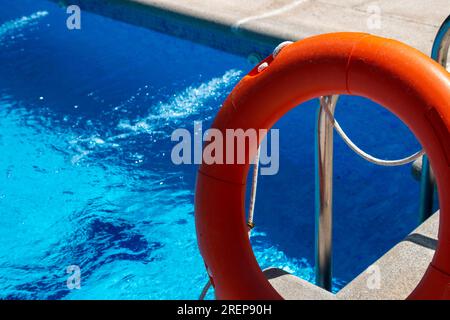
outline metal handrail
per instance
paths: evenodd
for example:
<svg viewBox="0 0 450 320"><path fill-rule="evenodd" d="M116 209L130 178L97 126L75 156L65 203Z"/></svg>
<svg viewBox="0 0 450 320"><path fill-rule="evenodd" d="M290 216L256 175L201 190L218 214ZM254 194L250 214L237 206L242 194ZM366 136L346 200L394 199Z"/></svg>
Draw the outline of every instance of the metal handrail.
<svg viewBox="0 0 450 320"><path fill-rule="evenodd" d="M400 159L390 160L381 159L369 154L360 148L352 141L341 127L338 121L335 119L333 114L326 108L326 104L324 104L325 108L324 109L333 125L339 135L349 148L353 151L359 156L365 160L374 164L382 166L399 166L413 162L424 154L424 150L422 149L413 154L406 157Z"/></svg>
<svg viewBox="0 0 450 320"><path fill-rule="evenodd" d="M332 183L333 177L333 122L330 120L329 115L334 118L334 113L338 98L338 95L320 97L320 108L318 114L318 125L316 133L316 144L317 148L316 155L316 203L315 207L316 209L315 240L315 253L316 261L315 265L316 279L316 284L325 289L331 291L332 283L332 202L333 185Z"/></svg>
<svg viewBox="0 0 450 320"><path fill-rule="evenodd" d="M431 172L431 169L428 158L425 154L422 159L422 166L420 184L420 196L419 217L421 223L433 214L434 183ZM431 57L445 68L447 67L447 62L450 43L450 17L449 15L441 26L435 38L432 49Z"/></svg>
<svg viewBox="0 0 450 320"><path fill-rule="evenodd" d="M332 287L332 235L333 229L332 225L333 175L333 129L336 129L337 132L352 151L367 161L382 166L400 166L412 162L425 153L421 150L405 158L393 160L385 160L377 158L367 153L354 144L340 126L334 116L335 110L339 95L331 95L320 97L320 107L318 113L318 118L316 134L316 189L315 194L316 198L315 213L316 220L315 229L315 255L316 261L315 266L316 280L316 284L325 289L331 291Z"/></svg>
<svg viewBox="0 0 450 320"><path fill-rule="evenodd" d="M338 99L338 95L320 97L320 106L318 114L316 137L316 222L315 253L316 261L315 265L316 279L316 284L325 289L331 291L332 287L332 219L333 214L332 209L332 201L333 187L332 183L333 171L333 127L335 123L334 116L335 107ZM432 214L433 204L434 183L431 176L431 170L426 155L423 155L421 181L420 210L420 218L421 222L425 220ZM450 15L443 23L438 32L434 42L431 57L446 68L450 42ZM414 155L407 158L412 159Z"/></svg>
<svg viewBox="0 0 450 320"><path fill-rule="evenodd" d="M444 67L446 67L447 63L448 55L450 44L450 14L443 23L440 28L435 38L432 49L431 57Z"/></svg>

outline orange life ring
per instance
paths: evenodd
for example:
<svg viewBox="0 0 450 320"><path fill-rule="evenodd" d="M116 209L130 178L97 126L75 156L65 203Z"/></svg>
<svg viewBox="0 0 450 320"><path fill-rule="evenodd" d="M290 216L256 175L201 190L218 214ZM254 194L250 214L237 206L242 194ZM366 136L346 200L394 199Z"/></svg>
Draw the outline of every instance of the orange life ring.
<svg viewBox="0 0 450 320"><path fill-rule="evenodd" d="M450 75L444 68L420 52L400 42L361 33L334 33L307 38L283 48L275 59L271 56L265 60L269 66L259 73L257 67L241 80L225 101L212 126L225 133L225 129L268 129L288 111L303 102L321 96L335 94L348 94L366 97L384 106L400 118L412 131L423 146L429 158L436 176L440 203L440 221L438 245L433 259L422 280L409 297L419 299L441 299L450 298ZM202 164L198 171L195 201L195 212L198 243L218 299L282 299L265 278L255 258L248 238L244 207L246 183L249 166L248 160L245 164ZM247 160L255 155L256 150L247 150Z"/></svg>

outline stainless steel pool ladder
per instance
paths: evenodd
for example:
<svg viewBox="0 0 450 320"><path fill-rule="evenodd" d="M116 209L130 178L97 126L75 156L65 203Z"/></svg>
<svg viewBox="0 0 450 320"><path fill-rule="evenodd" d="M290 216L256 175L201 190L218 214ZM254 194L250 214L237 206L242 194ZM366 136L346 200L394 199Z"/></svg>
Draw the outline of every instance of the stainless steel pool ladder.
<svg viewBox="0 0 450 320"><path fill-rule="evenodd" d="M338 97L337 95L320 97L320 107L317 120L316 141L316 237L315 252L316 284L331 292L332 287L332 202L333 186L332 182L333 178L333 127L341 134L334 118L334 113ZM420 197L419 216L422 223L432 214L433 208L434 183L431 177L431 169L426 155L423 155L420 188ZM450 15L443 23L438 32L433 45L431 57L446 68L447 60L450 43ZM418 154L418 153L402 160L410 160L415 158ZM411 161L398 161L398 164L403 164ZM351 148L360 155L356 150Z"/></svg>
<svg viewBox="0 0 450 320"><path fill-rule="evenodd" d="M432 178L430 165L427 156L425 155L422 160L422 165L420 187L421 191L420 196L420 203L419 212L421 221L425 221L432 213L433 209L434 183ZM441 26L435 38L432 49L431 57L445 68L447 65L448 55L450 43L450 17L449 15Z"/></svg>

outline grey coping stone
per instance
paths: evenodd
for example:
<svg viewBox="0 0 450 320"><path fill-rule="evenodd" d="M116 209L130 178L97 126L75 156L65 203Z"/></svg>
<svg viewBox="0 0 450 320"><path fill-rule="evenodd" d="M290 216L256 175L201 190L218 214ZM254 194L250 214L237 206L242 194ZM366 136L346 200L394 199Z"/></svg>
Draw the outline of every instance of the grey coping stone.
<svg viewBox="0 0 450 320"><path fill-rule="evenodd" d="M333 294L307 281L292 275L285 271L277 268L270 268L263 271L266 277L271 284L284 299L289 300L336 300L336 296Z"/></svg>
<svg viewBox="0 0 450 320"><path fill-rule="evenodd" d="M280 42L286 40L297 40L314 35L325 33L346 31L365 32L402 41L429 55L434 38L440 25L449 14L450 0L435 0L431 1L415 0L380 0L376 1L368 0L248 0L244 2L239 0L191 0L187 1L171 0L52 0L62 4L78 4L83 9L88 10L130 23L192 40L223 50L246 56L259 55L267 55Z"/></svg>

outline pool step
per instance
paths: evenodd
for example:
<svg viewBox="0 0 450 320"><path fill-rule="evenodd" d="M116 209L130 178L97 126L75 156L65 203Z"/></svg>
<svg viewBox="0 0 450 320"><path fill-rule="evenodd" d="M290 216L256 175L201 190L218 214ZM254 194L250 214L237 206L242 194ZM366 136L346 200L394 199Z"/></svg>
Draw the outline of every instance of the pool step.
<svg viewBox="0 0 450 320"><path fill-rule="evenodd" d="M285 299L292 300L296 299L305 300L311 299L326 300L338 299L359 300L405 300L419 282L432 259L437 243L437 235L439 223L439 211L433 215L409 235L348 284L335 295L308 282L279 269L273 268L263 270L272 285Z"/></svg>

